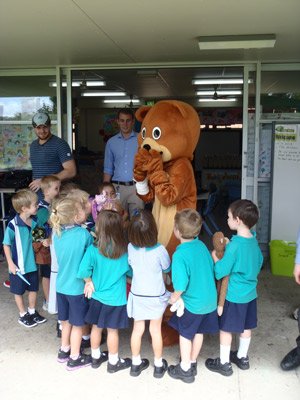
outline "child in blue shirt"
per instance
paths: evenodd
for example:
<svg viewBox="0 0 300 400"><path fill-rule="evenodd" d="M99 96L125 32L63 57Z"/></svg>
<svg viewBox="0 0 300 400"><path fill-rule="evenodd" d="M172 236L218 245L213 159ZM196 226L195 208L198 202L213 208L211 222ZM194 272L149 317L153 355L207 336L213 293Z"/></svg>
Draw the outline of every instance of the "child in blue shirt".
<svg viewBox="0 0 300 400"><path fill-rule="evenodd" d="M128 319L126 309L126 275L130 269L128 262L127 249L127 241L124 232L122 218L116 211L108 210L101 210L98 216L96 224L96 243L89 246L81 262L77 277L86 280L85 293L88 298L91 298L88 312L85 319L86 323L92 324L91 341L92 368L97 368L108 359L107 370L110 374L131 367L131 362L130 358L120 359L118 353L118 348L119 340L118 329L128 328ZM108 352L101 352L100 346L103 328L107 328L107 340Z"/></svg>
<svg viewBox="0 0 300 400"><path fill-rule="evenodd" d="M262 266L263 258L254 232L249 230L258 222L259 213L256 205L252 202L248 200L237 200L229 206L228 213L228 225L231 230L237 230L237 235L232 237L231 241L226 246L225 253L222 259L218 260L214 250L212 254L215 264L215 275L218 280L229 275L229 280L223 314L220 318L220 357L215 359L208 358L205 364L208 369L226 376L230 376L233 372L231 362L235 363L240 369L244 370L249 369L249 359L247 355L251 338L251 330L257 326L257 306L256 302L257 294L256 288L257 284L257 278ZM238 333L240 337L238 351L231 351L232 333Z"/></svg>
<svg viewBox="0 0 300 400"><path fill-rule="evenodd" d="M53 175L42 177L40 184L44 198L38 202L37 221L38 227L42 227L45 231L47 238L40 242L34 242L33 244L35 252L36 263L40 270L40 274L42 279L42 284L44 296L43 309L48 312L51 267L50 245L51 240L50 237L50 227L48 223L50 213L49 209L53 201L59 194L60 187L61 183L60 179Z"/></svg>
<svg viewBox="0 0 300 400"><path fill-rule="evenodd" d="M29 189L22 189L12 196L12 204L17 214L8 224L5 233L3 243L4 250L8 265L10 274L10 292L14 294L16 304L18 308L20 316L18 322L25 327L30 328L42 323L46 322L46 318L42 317L35 309L37 296L37 292L39 288L38 272L37 271L32 243L32 231L37 225L36 220L31 217L37 213L38 196ZM26 311L23 299L23 295L27 289L28 293L28 311Z"/></svg>
<svg viewBox="0 0 300 400"><path fill-rule="evenodd" d="M178 303L179 300L184 303L184 311L182 316L175 315L169 320L169 325L178 331L180 336L180 348L181 362L176 365L170 365L168 369L168 374L175 379L180 379L186 383L192 383L195 379L197 372L197 358L200 352L202 345L204 333L216 333L219 331L217 314L217 294L213 269L213 262L210 253L204 244L198 238L202 223L201 217L197 211L192 209L183 209L175 215L174 235L181 241L173 255L171 267L172 273L172 281L174 289L169 302L172 304Z"/></svg>
<svg viewBox="0 0 300 400"><path fill-rule="evenodd" d="M61 346L58 353L57 362L67 362L67 370L74 370L91 364L91 360L90 356L80 353L80 348L85 317L88 306L87 300L84 295L84 281L77 276L79 265L87 248L93 241L92 237L87 230L81 227L86 218L86 214L80 203L75 200L66 197L56 201L51 211L50 221L53 231L52 239L58 265L59 265L56 283L58 314L58 318L61 322L62 326L61 341Z"/></svg>

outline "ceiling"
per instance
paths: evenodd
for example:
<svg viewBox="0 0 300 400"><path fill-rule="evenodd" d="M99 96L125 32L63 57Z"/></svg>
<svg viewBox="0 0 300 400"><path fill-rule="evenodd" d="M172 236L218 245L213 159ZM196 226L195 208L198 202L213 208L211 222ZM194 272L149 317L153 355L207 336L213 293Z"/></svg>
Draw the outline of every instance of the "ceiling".
<svg viewBox="0 0 300 400"><path fill-rule="evenodd" d="M197 77L227 76L242 75L242 69L238 67L225 67L230 63L234 64L258 61L272 63L300 62L300 0L294 0L213 0L189 0L183 3L175 0L153 1L139 0L116 1L106 0L51 0L51 2L38 2L34 0L0 0L0 69L64 66L82 67L83 71L88 66L95 65L96 71L85 71L86 76L103 77L109 86L125 89L128 94L145 99L171 98L194 99L196 90L191 84L191 80ZM199 51L198 38L202 36L247 35L252 34L276 34L276 46L271 49L229 50L213 50ZM264 78L262 89L264 93L270 93L294 91L300 93L300 71L296 73L285 74L273 72ZM82 72L74 72L73 78L82 76ZM208 67L217 62L221 67ZM80 95L79 91L73 90L74 96ZM146 67L148 74L140 74ZM207 68L199 67L200 63Z"/></svg>

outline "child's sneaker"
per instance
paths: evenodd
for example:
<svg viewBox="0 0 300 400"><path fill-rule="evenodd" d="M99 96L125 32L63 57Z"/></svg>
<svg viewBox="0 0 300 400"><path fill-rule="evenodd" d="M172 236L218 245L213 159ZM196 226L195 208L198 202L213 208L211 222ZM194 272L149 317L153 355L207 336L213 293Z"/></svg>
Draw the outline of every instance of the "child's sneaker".
<svg viewBox="0 0 300 400"><path fill-rule="evenodd" d="M78 358L75 360L71 358L67 361L67 365L66 368L68 371L77 370L77 369L91 365L92 360L90 355L82 354L80 354Z"/></svg>
<svg viewBox="0 0 300 400"><path fill-rule="evenodd" d="M98 359L92 357L91 366L91 367L95 369L100 367L100 365L108 360L108 353L109 352L105 351L104 352L103 351Z"/></svg>
<svg viewBox="0 0 300 400"><path fill-rule="evenodd" d="M41 316L36 310L34 314L31 314L31 319L32 317L33 321L37 323L37 324L41 324L46 322L47 320L46 318L42 316Z"/></svg>
<svg viewBox="0 0 300 400"><path fill-rule="evenodd" d="M230 361L237 365L240 369L244 370L248 370L250 367L249 363L249 359L247 355L247 357L238 358L237 355L237 351L230 351Z"/></svg>
<svg viewBox="0 0 300 400"><path fill-rule="evenodd" d="M59 349L58 353L57 360L59 363L64 363L68 361L70 356L70 350L66 352L60 349Z"/></svg>
<svg viewBox="0 0 300 400"><path fill-rule="evenodd" d="M126 358L124 359L119 359L117 363L115 365L108 362L107 365L107 372L112 373L114 373L127 368L131 367L131 360L130 358Z"/></svg>
<svg viewBox="0 0 300 400"><path fill-rule="evenodd" d="M131 376L136 377L140 375L142 371L148 368L149 366L149 360L144 358L140 361L142 362L138 365L135 365L131 364L131 368L130 373Z"/></svg>
<svg viewBox="0 0 300 400"><path fill-rule="evenodd" d="M213 359L209 358L205 361L205 365L210 371L217 372L223 375L224 376L231 376L233 373L232 367L231 363L226 362L228 363L223 364L220 362L220 358Z"/></svg>
<svg viewBox="0 0 300 400"><path fill-rule="evenodd" d="M31 315L27 312L24 316L20 317L19 316L18 322L22 325L28 328L31 328L37 326L37 322L34 321Z"/></svg>
<svg viewBox="0 0 300 400"><path fill-rule="evenodd" d="M3 283L3 284L6 288L10 288L10 280L5 280Z"/></svg>
<svg viewBox="0 0 300 400"><path fill-rule="evenodd" d="M192 372L192 370L190 367L188 371L184 371L181 367L180 363L176 365L170 365L168 368L168 372L169 376L175 379L179 379L186 383L193 383L195 379L195 378Z"/></svg>
<svg viewBox="0 0 300 400"><path fill-rule="evenodd" d="M91 339L86 339L82 338L80 348L82 352L83 350L91 347L90 340Z"/></svg>
<svg viewBox="0 0 300 400"><path fill-rule="evenodd" d="M162 359L162 361L163 365L160 367L154 366L154 370L153 375L155 378L159 378L159 379L163 377L168 368L168 364L166 360L164 359Z"/></svg>
<svg viewBox="0 0 300 400"><path fill-rule="evenodd" d="M196 376L197 374L197 362L192 362L191 365L192 372L193 376Z"/></svg>

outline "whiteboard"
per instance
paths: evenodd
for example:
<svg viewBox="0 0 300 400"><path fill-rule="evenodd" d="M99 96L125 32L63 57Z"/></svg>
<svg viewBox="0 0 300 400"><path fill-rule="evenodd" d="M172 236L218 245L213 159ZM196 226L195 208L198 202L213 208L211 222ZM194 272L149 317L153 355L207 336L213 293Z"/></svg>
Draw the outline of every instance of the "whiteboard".
<svg viewBox="0 0 300 400"><path fill-rule="evenodd" d="M274 128L273 138L274 142L273 161L272 186L271 228L271 240L278 239L278 240L295 241L300 225L300 124L275 123Z"/></svg>

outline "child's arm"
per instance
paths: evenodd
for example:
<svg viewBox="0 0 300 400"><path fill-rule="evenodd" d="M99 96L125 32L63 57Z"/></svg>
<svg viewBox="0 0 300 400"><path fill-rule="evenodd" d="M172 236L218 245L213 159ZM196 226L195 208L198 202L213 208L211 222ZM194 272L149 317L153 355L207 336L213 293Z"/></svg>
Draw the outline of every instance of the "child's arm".
<svg viewBox="0 0 300 400"><path fill-rule="evenodd" d="M184 291L174 291L171 295L169 301L170 304L174 304L180 297L183 292Z"/></svg>
<svg viewBox="0 0 300 400"><path fill-rule="evenodd" d="M95 290L93 283L91 279L92 278L86 278L84 279L85 283L84 292L85 298L86 296L89 300L92 296L92 294Z"/></svg>
<svg viewBox="0 0 300 400"><path fill-rule="evenodd" d="M9 245L5 245L4 243L3 248L6 258L8 264L9 272L15 275L17 271L18 267L15 264L12 259L11 252L11 247Z"/></svg>

